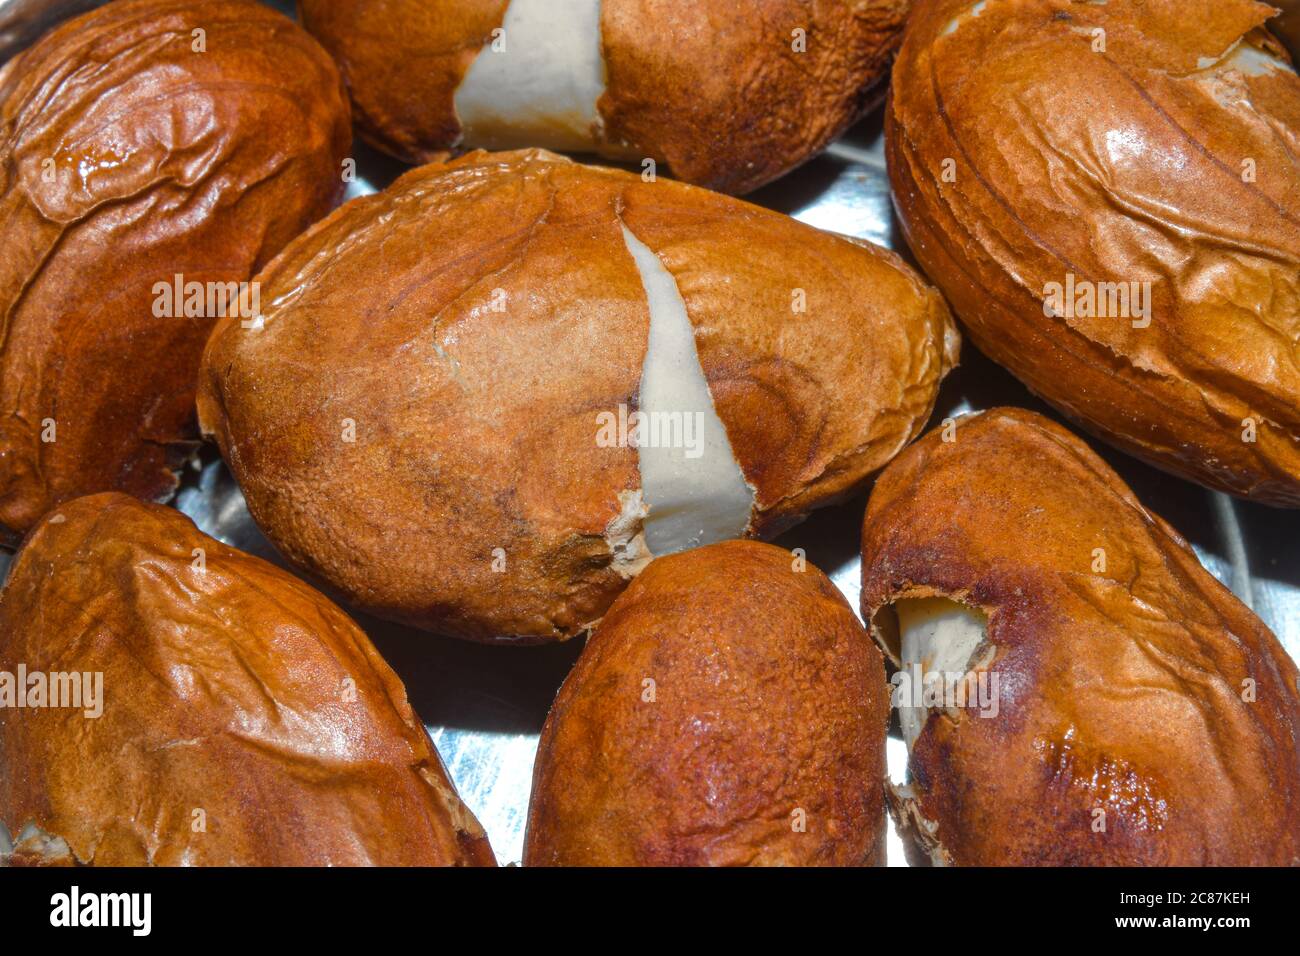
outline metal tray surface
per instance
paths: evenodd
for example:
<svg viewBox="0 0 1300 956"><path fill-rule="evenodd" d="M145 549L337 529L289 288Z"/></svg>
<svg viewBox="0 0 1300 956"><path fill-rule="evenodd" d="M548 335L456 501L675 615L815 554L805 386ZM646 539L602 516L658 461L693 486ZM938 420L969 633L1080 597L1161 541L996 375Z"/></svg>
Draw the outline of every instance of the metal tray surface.
<svg viewBox="0 0 1300 956"><path fill-rule="evenodd" d="M501 864L520 862L536 744L550 704L584 641L541 647L486 646L442 638L352 612L405 684L465 802L481 821ZM1166 475L1089 438L1089 442L1131 486L1145 505L1165 518L1191 542L1203 565L1267 622L1294 659L1300 662L1300 511L1282 511L1240 501ZM811 163L746 198L820 228L865 238L908 255L892 210L884 161L880 110L876 110ZM213 537L283 565L284 561L259 532L229 471L209 446L186 474L174 504ZM866 494L847 504L822 510L775 541L786 548L804 548L809 560L830 576L856 611L860 586L859 540ZM930 428L950 415L1002 405L1028 407L1060 420L1057 415L967 342L958 368L943 385ZM354 149L359 172L348 199L382 189L407 167L358 143ZM9 55L6 16L21 9L25 17L42 5L52 23L56 12L96 5L85 0L40 3L29 0L0 0L0 62ZM907 754L895 726L887 748L891 778L903 780ZM889 865L907 865L891 821L888 849ZM0 580L7 572L11 557L0 553ZM1283 0L1292 16L1300 9L1296 0ZM271 3L288 13L291 3Z"/></svg>

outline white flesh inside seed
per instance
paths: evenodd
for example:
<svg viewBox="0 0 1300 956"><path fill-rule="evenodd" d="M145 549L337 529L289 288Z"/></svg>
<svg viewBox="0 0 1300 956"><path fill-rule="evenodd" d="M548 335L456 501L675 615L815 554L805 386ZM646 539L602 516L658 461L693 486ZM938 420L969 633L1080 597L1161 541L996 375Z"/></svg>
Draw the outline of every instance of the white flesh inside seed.
<svg viewBox="0 0 1300 956"><path fill-rule="evenodd" d="M640 572L651 559L646 543L643 529L646 512L641 490L619 492L620 513L606 527L604 536L613 558L611 567L625 579L630 579Z"/></svg>
<svg viewBox="0 0 1300 956"><path fill-rule="evenodd" d="M511 0L504 18L501 34L482 48L455 93L454 104L463 128L463 145L496 150L541 147L563 151L593 151L599 145L602 123L596 105L605 88L605 71L601 48L600 0Z"/></svg>
<svg viewBox="0 0 1300 956"><path fill-rule="evenodd" d="M944 675L949 675L948 685L969 671L976 651L985 640L987 631L987 619L981 612L946 598L899 599L894 605L899 624L902 669L911 677L918 665L925 684L945 680ZM901 729L909 752L922 731L929 714L927 707L913 706L909 700L899 711Z"/></svg>
<svg viewBox="0 0 1300 956"><path fill-rule="evenodd" d="M723 422L718 416L696 350L694 331L676 282L654 253L623 226L624 240L636 263L647 296L651 326L639 392L640 429L638 451L643 500L649 511L643 527L650 554L662 555L744 535L751 518L755 496L734 456Z"/></svg>
<svg viewBox="0 0 1300 956"><path fill-rule="evenodd" d="M1261 76L1280 71L1296 72L1291 65L1259 48L1243 41L1239 41L1221 57L1200 57L1197 65L1198 71L1212 70L1216 74L1232 68L1248 76Z"/></svg>
<svg viewBox="0 0 1300 956"><path fill-rule="evenodd" d="M49 865L58 865L72 861L71 850L64 839L41 830L35 823L29 823L19 829L16 835L11 834L2 822L0 822L0 866L9 866L13 853L20 851L29 859Z"/></svg>

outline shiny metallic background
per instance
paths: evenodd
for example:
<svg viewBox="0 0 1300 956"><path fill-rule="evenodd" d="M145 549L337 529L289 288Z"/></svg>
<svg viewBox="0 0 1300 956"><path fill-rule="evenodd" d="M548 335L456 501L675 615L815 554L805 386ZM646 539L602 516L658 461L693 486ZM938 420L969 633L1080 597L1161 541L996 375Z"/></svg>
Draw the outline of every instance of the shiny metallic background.
<svg viewBox="0 0 1300 956"><path fill-rule="evenodd" d="M443 639L356 614L359 621L406 684L416 711L422 716L461 793L486 830L502 863L520 860L534 751L547 710L583 642L540 648L489 647ZM1092 442L1150 508L1159 513L1191 541L1203 564L1261 616L1300 661L1300 511L1282 511L1244 503L1175 479ZM818 227L862 237L906 252L891 210L883 154L879 110L806 166L748 198ZM210 534L236 546L283 563L250 519L239 490L217 455L209 448L185 481L176 504ZM828 573L856 610L859 587L859 534L865 500L821 511L777 541L788 548L805 547L810 560ZM1057 417L1009 375L966 344L960 368L944 383L932 424L955 413L1005 404L1027 407ZM6 59L54 22L99 4L97 0L0 0L0 62ZM349 196L384 188L405 167L359 144L355 148L360 176ZM1286 12L1272 25L1300 60L1300 0L1272 0ZM891 775L900 780L905 770L905 750L894 732L889 753ZM903 865L902 849L891 829L890 865ZM0 576L7 570L8 558L0 554ZM291 13L289 1L270 4Z"/></svg>

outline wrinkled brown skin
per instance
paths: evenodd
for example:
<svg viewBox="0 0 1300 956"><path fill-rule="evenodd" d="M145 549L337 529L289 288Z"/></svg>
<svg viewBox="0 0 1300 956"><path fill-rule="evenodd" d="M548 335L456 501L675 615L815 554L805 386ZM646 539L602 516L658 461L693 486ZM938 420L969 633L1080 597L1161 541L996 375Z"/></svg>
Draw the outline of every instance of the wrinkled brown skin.
<svg viewBox="0 0 1300 956"><path fill-rule="evenodd" d="M62 501L94 491L119 490L147 499L162 499L177 485L174 470L194 446L193 400L196 371L212 319L154 316L154 285L181 272L187 281L244 282L296 234L335 205L343 187L340 166L350 145L349 110L338 71L320 46L287 18L252 1L121 0L61 25L0 71L0 542L13 546L45 511ZM207 53L191 52L192 29L205 29ZM55 420L55 442L41 441L46 418Z"/></svg>
<svg viewBox="0 0 1300 956"><path fill-rule="evenodd" d="M894 72L887 122L887 151L896 204L909 244L929 276L941 287L976 344L1073 420L1126 451L1182 477L1274 506L1300 507L1300 80L1293 73L1194 75L1198 57L1217 57L1244 35L1286 57L1260 26L1271 8L1245 0L1167 0L1099 5L1057 0L991 0L981 14L940 37L953 16L971 5L960 0L923 0L917 6ZM1136 330L1126 318L1048 318L1042 309L1045 283L1064 282L1067 272L1090 281L1152 281L1152 324ZM1107 53L1091 52L1091 30L1106 29ZM1242 442L1244 418L1258 421L1258 440ZM943 159L955 159L956 182L942 182ZM1255 160L1257 181L1243 182L1243 160Z"/></svg>
<svg viewBox="0 0 1300 956"><path fill-rule="evenodd" d="M999 714L982 718L974 707L955 720L938 711L925 724L911 755L912 794L895 790L890 800L905 829L918 829L918 818L935 823L939 858L960 865L1287 865L1300 863L1300 707L1296 667L1266 626L1203 568L1184 539L1142 505L1105 463L1062 427L1025 410L999 409L958 420L953 443L932 431L901 455L877 480L864 523L862 612L896 663L897 651L880 608L900 598L942 595L985 610L1000 687ZM1105 833L1092 830L1096 809L1105 810ZM1097 548L1104 550L1105 571L1093 571ZM1247 680L1254 681L1255 701L1241 699Z"/></svg>
<svg viewBox="0 0 1300 956"><path fill-rule="evenodd" d="M468 809L461 803L422 724L411 710L403 686L359 628L325 597L288 573L203 535L178 511L109 492L60 506L31 533L0 596L0 669L13 673L21 662L32 672L103 672L103 716L88 720L80 709L0 709L0 819L15 836L29 823L66 842L76 863L104 865L494 865L486 837ZM43 862L35 846L18 845L15 862ZM193 832L195 807L206 813L206 832ZM205 569L195 568L195 549L202 549Z"/></svg>
<svg viewBox="0 0 1300 956"><path fill-rule="evenodd" d="M667 164L675 178L739 195L769 182L815 155L878 99L880 83L898 46L911 0L751 0L721 4L708 0L604 0L601 6L602 47L608 86L598 105L614 159L632 150ZM353 95L361 136L407 163L442 159L461 142L462 129L454 108L454 94L479 51L505 19L506 0L298 0L303 23L338 59ZM795 29L805 30L806 50L793 51Z"/></svg>
<svg viewBox="0 0 1300 956"><path fill-rule="evenodd" d="M295 242L260 276L265 328L249 331L233 318L217 327L206 353L198 403L202 429L218 441L260 527L284 554L374 614L480 641L506 635L533 642L568 638L599 617L625 584L604 534L620 510L619 494L640 488L636 448L597 446L597 415L636 405L650 317L641 278L622 238L621 223L656 253L676 279L694 326L701 363L737 459L758 495L753 534L774 535L813 508L849 495L917 435L930 413L940 380L957 359L958 339L942 299L890 253L843 240L768 211L695 188L577 164L542 151L469 155L450 164L413 169L384 193L351 202ZM808 314L791 316L792 289L808 293ZM505 311L491 310L496 289L505 290ZM356 441L342 441L348 418L355 423ZM493 569L496 548L503 549L507 565Z"/></svg>
<svg viewBox="0 0 1300 956"><path fill-rule="evenodd" d="M835 585L812 565L797 571L793 554L757 542L729 541L654 560L613 604L565 681L544 726L536 762L524 853L525 865L650 866L685 865L883 865L885 745L889 706L882 659ZM796 833L792 813L803 809L807 830ZM646 701L646 680L654 681L654 701Z"/></svg>
<svg viewBox="0 0 1300 956"><path fill-rule="evenodd" d="M477 55L503 21L510 0L298 0L299 21L335 57L351 95L357 132L367 142L405 162L418 163L444 159L461 138L461 126L454 107L454 94Z"/></svg>
<svg viewBox="0 0 1300 956"><path fill-rule="evenodd" d="M754 0L743 4L672 0L604 0L601 13L602 43L607 71L607 89L598 106L610 141L624 142L666 163L675 177L727 193L743 194L772 181L818 153L879 99L879 86L899 45L911 0ZM795 29L805 30L806 48L802 53L793 49Z"/></svg>

